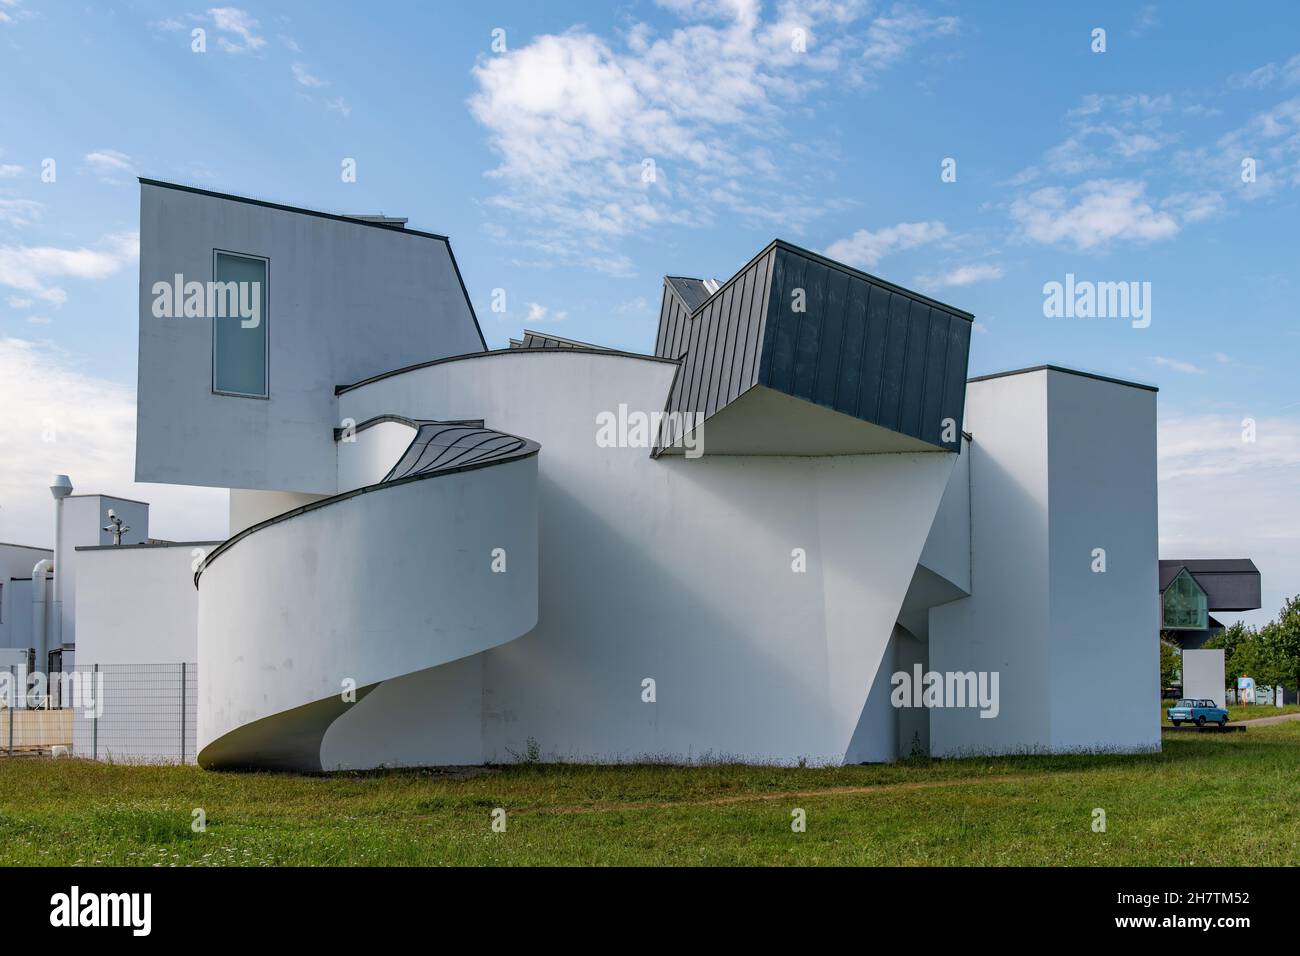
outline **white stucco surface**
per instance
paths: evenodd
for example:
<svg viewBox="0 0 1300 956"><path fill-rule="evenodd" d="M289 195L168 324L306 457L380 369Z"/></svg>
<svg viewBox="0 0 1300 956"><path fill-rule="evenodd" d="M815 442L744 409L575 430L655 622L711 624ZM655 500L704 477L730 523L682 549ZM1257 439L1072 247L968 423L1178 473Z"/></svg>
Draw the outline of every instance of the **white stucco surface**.
<svg viewBox="0 0 1300 956"><path fill-rule="evenodd" d="M418 361L484 348L446 240L156 185L141 184L140 329L136 480L323 494L335 492L336 471L332 428L338 425L333 388ZM268 259L269 399L216 395L212 390L212 318L157 318L153 313L155 282L212 281L214 249Z"/></svg>
<svg viewBox="0 0 1300 956"><path fill-rule="evenodd" d="M130 530L122 536L122 545L134 545L147 540L149 533L149 507L147 503L97 494L75 494L64 499L63 528L58 554L63 566L55 568L59 583L61 607L61 640L63 644L75 644L77 639L76 608L78 584L78 547L106 545L113 543L112 534L104 529L108 524L108 511L112 509Z"/></svg>
<svg viewBox="0 0 1300 956"><path fill-rule="evenodd" d="M193 542L167 546L130 546L84 549L77 552L78 568L77 615L78 621L77 664L91 665L196 663L198 594L193 582L195 561L215 546L216 542Z"/></svg>
<svg viewBox="0 0 1300 956"><path fill-rule="evenodd" d="M320 770L322 736L333 720L353 706L343 696L350 684L363 697L375 684L458 660L526 633L537 621L537 458L532 457L395 485L338 501L253 531L210 559L200 579L198 739L200 762L207 766L268 765ZM438 735L442 729L406 719L382 730L389 737ZM493 571L493 551L506 552L505 573Z"/></svg>
<svg viewBox="0 0 1300 956"><path fill-rule="evenodd" d="M1223 649L1182 650L1182 696L1188 698L1213 700L1218 707L1226 707L1225 653Z"/></svg>
<svg viewBox="0 0 1300 956"><path fill-rule="evenodd" d="M1000 716L989 720L973 710L942 709L931 712L932 754L1098 749L1137 750L1159 748L1158 715L1152 699L1158 685L1155 433L1155 393L1141 388L1053 370L1038 370L969 383L967 394L967 427L970 431L971 596L930 611L929 667L937 671L999 671ZM1096 548L1105 550L1106 572L1093 572Z"/></svg>
<svg viewBox="0 0 1300 956"><path fill-rule="evenodd" d="M360 421L382 413L485 419L489 426L539 441L540 566L539 625L526 635L482 655L481 747L484 760L508 760L535 745L545 759L623 760L657 756L686 760L711 756L782 762L893 759L898 734L887 701L892 627L956 457L945 452L821 457L649 457L647 448L601 448L595 443L596 415L626 403L631 410L661 410L673 373L672 364L616 355L515 352L444 363L383 380L340 396L340 413ZM384 741L395 762L426 763L447 744L427 730L408 733L404 749L393 743L405 731L390 717L402 708L380 705L389 694L433 697L445 693L445 676L429 670L403 684L382 684L330 733ZM655 680L656 702L641 699L646 678ZM792 570L795 548L806 554L806 572ZM884 720L861 722L864 709L875 706Z"/></svg>

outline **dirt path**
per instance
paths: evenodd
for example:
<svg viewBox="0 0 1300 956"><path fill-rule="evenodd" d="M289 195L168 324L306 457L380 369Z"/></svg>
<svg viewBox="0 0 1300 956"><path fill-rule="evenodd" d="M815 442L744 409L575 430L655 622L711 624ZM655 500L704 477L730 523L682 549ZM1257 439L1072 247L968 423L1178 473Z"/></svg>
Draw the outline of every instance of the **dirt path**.
<svg viewBox="0 0 1300 956"><path fill-rule="evenodd" d="M911 791L958 786L1015 782L1053 774L1008 774L1006 775L956 778L932 781L913 781L888 784L831 787L793 791L755 792L698 800L622 802L601 802L577 805L525 809L512 812L511 817L547 814L565 815L608 812L626 810L669 809L680 807L707 806L718 806L752 802L834 796L868 795L878 793Z"/></svg>

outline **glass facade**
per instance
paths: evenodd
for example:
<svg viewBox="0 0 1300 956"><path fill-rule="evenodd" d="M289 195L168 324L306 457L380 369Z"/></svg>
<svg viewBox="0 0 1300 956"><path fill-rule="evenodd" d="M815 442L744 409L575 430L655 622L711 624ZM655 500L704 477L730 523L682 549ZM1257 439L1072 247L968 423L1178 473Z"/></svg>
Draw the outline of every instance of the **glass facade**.
<svg viewBox="0 0 1300 956"><path fill-rule="evenodd" d="M268 397L268 367L267 262L263 259L219 252L214 255L214 278L217 284L235 283L228 295L218 295L213 299L223 305L213 313L213 390L222 393L255 397Z"/></svg>
<svg viewBox="0 0 1300 956"><path fill-rule="evenodd" d="M1208 625L1207 597L1204 591L1185 568L1169 585L1163 594L1163 625L1164 629L1182 630L1205 629Z"/></svg>

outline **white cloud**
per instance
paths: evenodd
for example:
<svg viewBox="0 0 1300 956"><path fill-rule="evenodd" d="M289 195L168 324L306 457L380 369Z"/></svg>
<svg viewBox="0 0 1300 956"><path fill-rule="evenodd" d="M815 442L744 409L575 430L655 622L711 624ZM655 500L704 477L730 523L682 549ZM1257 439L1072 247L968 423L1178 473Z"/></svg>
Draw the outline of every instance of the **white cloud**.
<svg viewBox="0 0 1300 956"><path fill-rule="evenodd" d="M1216 191L1176 193L1162 201L1161 207L1173 212L1185 223L1195 223L1212 217L1222 212L1225 207L1225 202L1222 194Z"/></svg>
<svg viewBox="0 0 1300 956"><path fill-rule="evenodd" d="M244 10L232 7L210 8L208 12L216 29L228 35L218 38L218 46L227 53L241 53L255 51L265 46L266 40L255 32L260 28L260 23ZM232 41L231 36L237 38Z"/></svg>
<svg viewBox="0 0 1300 956"><path fill-rule="evenodd" d="M1140 7L1130 31L1131 36L1139 37L1144 35L1160 25L1158 9L1154 3Z"/></svg>
<svg viewBox="0 0 1300 956"><path fill-rule="evenodd" d="M943 239L949 234L944 224L938 221L902 223L872 232L866 229L857 230L850 237L832 242L824 252L828 257L857 267L870 268L887 255Z"/></svg>
<svg viewBox="0 0 1300 956"><path fill-rule="evenodd" d="M343 97L337 97L326 102L327 109L338 112L346 118L351 114L352 108Z"/></svg>
<svg viewBox="0 0 1300 956"><path fill-rule="evenodd" d="M310 88L316 88L329 85L328 83L311 74L305 64L298 62L292 64L291 69L296 81L302 86Z"/></svg>
<svg viewBox="0 0 1300 956"><path fill-rule="evenodd" d="M20 9L20 0L0 0L0 6L6 9L0 9L0 23L12 23L18 20L31 19L37 15L29 10Z"/></svg>
<svg viewBox="0 0 1300 956"><path fill-rule="evenodd" d="M1090 94L1081 97L1078 105L1067 112L1066 121L1073 130L1065 140L1045 152L1045 163L1048 171L1067 176L1095 173L1121 163L1142 159L1168 145L1174 139L1162 131L1162 117L1171 111L1174 102L1170 95L1132 94Z"/></svg>
<svg viewBox="0 0 1300 956"><path fill-rule="evenodd" d="M957 31L959 21L955 16L929 17L912 7L902 3L894 5L888 13L877 18L872 22L867 32L867 44L862 56L873 70L882 70L897 64L918 43L927 38L951 35Z"/></svg>
<svg viewBox="0 0 1300 956"><path fill-rule="evenodd" d="M1264 594L1264 609L1246 616L1258 624L1274 616L1283 598L1300 592L1300 522L1294 506L1297 477L1300 472L1300 419L1278 415L1255 415L1255 442L1243 441L1243 415L1182 416L1159 422L1158 459L1160 508L1160 548L1162 558L1251 557L1260 569Z"/></svg>
<svg viewBox="0 0 1300 956"><path fill-rule="evenodd" d="M1004 274L1002 267L996 264L988 263L980 263L959 266L945 273L935 276L918 276L918 282L932 286L964 286L979 282L1000 279Z"/></svg>
<svg viewBox="0 0 1300 956"><path fill-rule="evenodd" d="M528 313L526 321L531 324L541 323L549 315L552 321L562 321L567 318L567 311L560 311L552 313L549 307L531 301L528 305Z"/></svg>
<svg viewBox="0 0 1300 956"><path fill-rule="evenodd" d="M86 154L83 159L89 168L103 181L109 183L119 182L115 177L120 174L133 175L135 171L134 164L130 156L120 151L111 149L100 149Z"/></svg>
<svg viewBox="0 0 1300 956"><path fill-rule="evenodd" d="M139 239L135 232L106 236L97 249L85 248L69 249L45 246L0 246L0 284L24 293L24 298L34 298L56 306L62 305L67 299L67 291L50 281L65 278L88 280L102 279L114 274L125 264L138 257Z"/></svg>
<svg viewBox="0 0 1300 956"><path fill-rule="evenodd" d="M1231 75L1228 79L1229 87L1240 90L1264 89L1280 79L1283 86L1293 86L1300 82L1300 54L1296 54L1283 64L1269 63L1250 71Z"/></svg>
<svg viewBox="0 0 1300 956"><path fill-rule="evenodd" d="M1187 374L1203 374L1205 370L1191 363L1163 356L1153 356L1152 361L1157 365Z"/></svg>
<svg viewBox="0 0 1300 956"><path fill-rule="evenodd" d="M1060 187L1045 187L1013 202L1009 210L1025 238L1047 244L1068 243L1081 250L1103 247L1114 240L1137 241L1156 241L1171 238L1181 229L1173 215L1153 208L1144 198L1145 185L1141 182L1122 180L1093 180L1071 190Z"/></svg>
<svg viewBox="0 0 1300 956"><path fill-rule="evenodd" d="M22 174L24 167L14 164L0 164L0 178L12 178Z"/></svg>
<svg viewBox="0 0 1300 956"><path fill-rule="evenodd" d="M787 105L798 103L842 66L837 76L867 75L895 62L924 37L953 31L952 18L928 19L901 7L869 21L866 3L811 0L778 2L767 21L754 0L662 0L661 4L688 22L661 34L643 22L630 25L618 43L581 29L540 36L503 54L479 59L472 72L477 89L468 101L471 114L484 127L499 163L487 174L501 186L490 205L537 225L533 234L512 230L515 242L552 263L561 261L626 275L630 267L615 246L622 238L656 229L709 223L716 208L750 222L796 232L827 208L801 162L764 146L779 136ZM806 31L807 53L792 50L793 30Z"/></svg>
<svg viewBox="0 0 1300 956"><path fill-rule="evenodd" d="M227 493L222 490L170 485L142 485L134 482L135 404L133 389L83 372L70 361L69 356L53 347L18 338L0 338L0 407L8 412L0 418L0 456L6 464L0 471L0 540L49 546L53 508L47 487L53 474L70 474L77 492L115 494L152 502L150 535L181 540L213 540L225 537ZM43 440L52 426L54 441Z"/></svg>
<svg viewBox="0 0 1300 956"><path fill-rule="evenodd" d="M31 200L19 199L8 199L0 198L0 223L16 228L33 224L41 215L44 208L43 204Z"/></svg>
<svg viewBox="0 0 1300 956"><path fill-rule="evenodd" d="M1248 72L1231 75L1228 79L1228 85L1235 89L1261 89L1271 84L1278 76L1278 68L1276 64L1270 63Z"/></svg>

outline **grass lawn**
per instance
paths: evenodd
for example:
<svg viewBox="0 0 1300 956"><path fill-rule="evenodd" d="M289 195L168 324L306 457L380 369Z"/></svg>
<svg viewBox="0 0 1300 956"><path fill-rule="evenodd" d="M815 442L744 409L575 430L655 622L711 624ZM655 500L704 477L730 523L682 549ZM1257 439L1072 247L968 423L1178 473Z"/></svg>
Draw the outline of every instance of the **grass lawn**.
<svg viewBox="0 0 1300 956"><path fill-rule="evenodd" d="M989 758L822 769L785 769L724 765L699 767L522 765L459 776L431 771L305 777L267 774L216 774L189 767L132 767L63 760L0 759L0 865L607 864L785 864L1274 865L1300 862L1300 721L1235 733L1168 735L1162 754ZM490 813L499 806L508 811L506 832L492 832ZM195 807L206 812L207 831L195 834L190 823ZM806 810L807 832L791 831L793 808ZM1106 833L1092 832L1093 808L1106 810Z"/></svg>
<svg viewBox="0 0 1300 956"><path fill-rule="evenodd" d="M1300 705L1289 704L1281 707L1258 705L1244 705L1228 704L1229 721L1239 721L1297 713L1300 713ZM1168 716L1168 709L1178 702L1171 699L1161 701L1161 712L1163 725L1172 726Z"/></svg>

